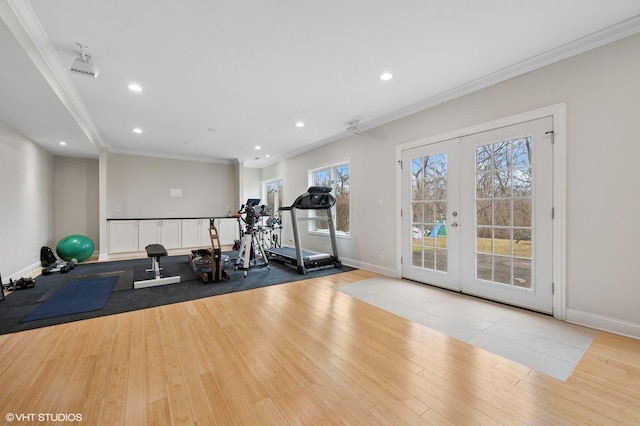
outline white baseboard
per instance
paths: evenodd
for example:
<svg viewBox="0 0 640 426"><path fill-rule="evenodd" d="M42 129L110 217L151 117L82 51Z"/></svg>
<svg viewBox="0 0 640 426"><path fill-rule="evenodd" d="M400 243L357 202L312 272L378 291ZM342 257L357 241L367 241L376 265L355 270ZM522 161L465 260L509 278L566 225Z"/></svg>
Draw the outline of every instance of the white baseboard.
<svg viewBox="0 0 640 426"><path fill-rule="evenodd" d="M41 264L39 261L25 267L18 271L8 276L3 276L2 279L3 283L8 283L10 279L16 280L20 278L28 276L33 277L33 274L41 268Z"/></svg>
<svg viewBox="0 0 640 426"><path fill-rule="evenodd" d="M637 339L640 339L640 324L609 317L602 316L590 313L569 309L567 309L567 322L592 328L620 335Z"/></svg>
<svg viewBox="0 0 640 426"><path fill-rule="evenodd" d="M382 266L354 260L350 259L341 258L341 261L344 265L356 268L368 270L374 272L391 277L396 277L395 268L390 268L382 267Z"/></svg>

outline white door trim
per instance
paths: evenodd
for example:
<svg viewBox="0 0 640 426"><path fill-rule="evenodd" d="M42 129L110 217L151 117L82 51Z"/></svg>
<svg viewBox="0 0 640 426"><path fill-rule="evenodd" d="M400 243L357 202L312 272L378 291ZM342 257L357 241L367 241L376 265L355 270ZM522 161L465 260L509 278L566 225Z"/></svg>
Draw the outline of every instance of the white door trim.
<svg viewBox="0 0 640 426"><path fill-rule="evenodd" d="M553 191L553 204L555 214L553 224L553 281L554 285L553 304L554 318L561 320L566 320L566 169L567 162L566 153L566 104L561 103L550 106L506 117L406 143L396 146L396 159L399 165L402 159L402 151L420 146L465 136L549 116L553 117L554 138ZM401 256L402 252L402 220L401 216L402 202L402 178L401 167L396 167L396 277L400 278L402 274Z"/></svg>

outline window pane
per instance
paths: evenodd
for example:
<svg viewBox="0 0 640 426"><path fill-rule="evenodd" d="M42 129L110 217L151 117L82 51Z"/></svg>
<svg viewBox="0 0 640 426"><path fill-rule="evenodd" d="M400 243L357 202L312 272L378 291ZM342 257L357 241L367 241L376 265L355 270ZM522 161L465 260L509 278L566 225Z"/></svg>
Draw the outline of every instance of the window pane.
<svg viewBox="0 0 640 426"><path fill-rule="evenodd" d="M513 167L531 166L531 149L532 139L529 135L529 137L518 139L513 141Z"/></svg>
<svg viewBox="0 0 640 426"><path fill-rule="evenodd" d="M494 225L499 226L511 226L511 200L496 200L493 207L494 211Z"/></svg>
<svg viewBox="0 0 640 426"><path fill-rule="evenodd" d="M283 207L283 183L281 178L277 182L277 204L276 208L280 208ZM276 213L275 211L274 214Z"/></svg>
<svg viewBox="0 0 640 426"><path fill-rule="evenodd" d="M263 215L267 214L271 217L278 216L279 214L278 210L282 205L282 179L278 179L266 182L265 181L263 193L266 194L263 203L267 207L266 211L267 212L263 211Z"/></svg>
<svg viewBox="0 0 640 426"><path fill-rule="evenodd" d="M513 196L517 197L532 197L532 181L531 168L524 168L522 169L514 169L512 175Z"/></svg>
<svg viewBox="0 0 640 426"><path fill-rule="evenodd" d="M513 281L513 285L518 287L530 289L532 288L532 264L531 260L518 259L514 259L513 272L514 277Z"/></svg>
<svg viewBox="0 0 640 426"><path fill-rule="evenodd" d="M448 254L447 249L443 249L439 248L436 250L435 265L435 269L442 272L447 272L448 266L448 260L447 256Z"/></svg>
<svg viewBox="0 0 640 426"><path fill-rule="evenodd" d="M315 210L315 217L319 218L317 219L312 222L316 224L314 229L320 231L329 229L328 221L326 218L328 213L324 210Z"/></svg>
<svg viewBox="0 0 640 426"><path fill-rule="evenodd" d="M501 170L497 171L493 174L494 178L494 197L499 198L505 198L511 196L511 187L510 174L509 170Z"/></svg>
<svg viewBox="0 0 640 426"><path fill-rule="evenodd" d="M494 256L494 277L493 281L498 283L507 284L512 284L511 270L512 264L512 260L510 257L502 256Z"/></svg>
<svg viewBox="0 0 640 426"><path fill-rule="evenodd" d="M532 257L532 244L531 237L532 229L514 229L514 244L513 246L514 256L531 259Z"/></svg>
<svg viewBox="0 0 640 426"><path fill-rule="evenodd" d="M427 203L423 203L423 214L424 214L423 218L423 222L428 223L435 223L435 203L431 202L425 202Z"/></svg>
<svg viewBox="0 0 640 426"><path fill-rule="evenodd" d="M481 228L477 228L476 251L479 253L487 253L489 254L493 252L492 239L492 228L484 227L486 228Z"/></svg>
<svg viewBox="0 0 640 426"><path fill-rule="evenodd" d="M492 205L491 200L481 200L476 202L476 220L478 226L484 226L488 225L489 226L493 224Z"/></svg>
<svg viewBox="0 0 640 426"><path fill-rule="evenodd" d="M513 203L513 225L517 227L532 227L532 199L515 199Z"/></svg>
<svg viewBox="0 0 640 426"><path fill-rule="evenodd" d="M424 222L423 215L423 203L412 203L412 222L421 224Z"/></svg>
<svg viewBox="0 0 640 426"><path fill-rule="evenodd" d="M491 170L491 154L490 145L485 145L476 147L476 171L487 171Z"/></svg>
<svg viewBox="0 0 640 426"><path fill-rule="evenodd" d="M323 169L325 170L321 170L314 172L314 185L319 186L331 186L330 171L329 169Z"/></svg>
<svg viewBox="0 0 640 426"><path fill-rule="evenodd" d="M506 169L510 167L510 157L509 159L510 152L509 148L510 146L510 141L503 141L493 145L494 165L495 169Z"/></svg>
<svg viewBox="0 0 640 426"><path fill-rule="evenodd" d="M492 269L493 271L492 262L492 255L482 254L476 254L476 275L478 279L490 281L492 280Z"/></svg>
<svg viewBox="0 0 640 426"><path fill-rule="evenodd" d="M310 172L312 185L321 186L329 186L332 190L332 195L336 198L336 202L332 210L334 217L334 223L336 231L346 233L350 231L350 167L348 163L334 166ZM309 229L313 231L328 231L328 220L324 219L318 219L309 222ZM308 210L309 217L326 217L327 212L322 210ZM418 182L414 182L414 192L420 190Z"/></svg>
<svg viewBox="0 0 640 426"><path fill-rule="evenodd" d="M446 178L438 178L440 179L436 179L433 181L434 191L434 199L439 200L446 200L447 198L447 182Z"/></svg>
<svg viewBox="0 0 640 426"><path fill-rule="evenodd" d="M349 165L342 165L335 168L335 182L334 195L336 198L336 222L335 226L337 231L348 233L350 224L349 222L350 212L350 180Z"/></svg>
<svg viewBox="0 0 640 426"><path fill-rule="evenodd" d="M476 198L481 199L487 199L492 198L492 175L491 171L486 173L478 173L476 176Z"/></svg>

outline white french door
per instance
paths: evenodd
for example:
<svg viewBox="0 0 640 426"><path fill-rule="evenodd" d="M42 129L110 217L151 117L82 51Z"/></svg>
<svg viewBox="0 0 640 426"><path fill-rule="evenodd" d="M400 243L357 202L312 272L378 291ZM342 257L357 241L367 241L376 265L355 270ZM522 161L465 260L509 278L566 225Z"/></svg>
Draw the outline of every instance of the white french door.
<svg viewBox="0 0 640 426"><path fill-rule="evenodd" d="M460 151L459 138L422 146L405 151L402 156L403 206L403 251L403 277L453 290L460 291L460 236L459 231Z"/></svg>
<svg viewBox="0 0 640 426"><path fill-rule="evenodd" d="M402 230L403 234L403 277L422 282L541 312L553 313L552 282L552 219L553 177L552 118L548 117L447 141L427 145L403 151L402 195L403 211Z"/></svg>

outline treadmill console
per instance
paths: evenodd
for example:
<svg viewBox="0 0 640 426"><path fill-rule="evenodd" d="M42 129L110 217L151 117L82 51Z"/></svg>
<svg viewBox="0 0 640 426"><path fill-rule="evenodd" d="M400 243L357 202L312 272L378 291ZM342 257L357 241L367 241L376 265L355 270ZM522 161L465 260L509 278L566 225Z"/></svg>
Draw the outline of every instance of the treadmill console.
<svg viewBox="0 0 640 426"><path fill-rule="evenodd" d="M311 186L307 192L301 195L294 201L293 208L305 210L318 210L331 208L335 204L336 200L334 196L331 193L331 187Z"/></svg>

